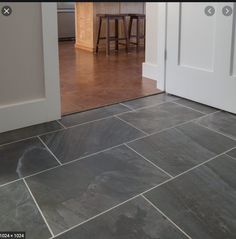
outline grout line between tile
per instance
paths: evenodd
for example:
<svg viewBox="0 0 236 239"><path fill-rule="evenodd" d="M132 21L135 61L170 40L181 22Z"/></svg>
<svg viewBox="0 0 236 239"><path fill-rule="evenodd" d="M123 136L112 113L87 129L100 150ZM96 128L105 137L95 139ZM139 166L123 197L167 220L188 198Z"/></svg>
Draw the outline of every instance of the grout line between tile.
<svg viewBox="0 0 236 239"><path fill-rule="evenodd" d="M64 165L61 164L59 165L57 165L53 167L51 167L47 169L41 171L28 175L22 178L25 179L26 179L37 175L43 173L54 169L60 167Z"/></svg>
<svg viewBox="0 0 236 239"><path fill-rule="evenodd" d="M58 119L57 122L65 129L66 129L66 125L65 127Z"/></svg>
<svg viewBox="0 0 236 239"><path fill-rule="evenodd" d="M146 161L148 162L161 171L167 175L171 178L175 177L173 176L167 172L163 169L158 166L154 163L146 158L146 157L139 153L131 147L125 143L124 145L137 154L141 157Z"/></svg>
<svg viewBox="0 0 236 239"><path fill-rule="evenodd" d="M96 155L100 153L108 151L114 148L119 147L125 144L123 144L123 143L112 147L110 147L105 149L92 154L87 155L70 161L64 163L60 163L60 164L53 167L51 167L47 169L34 173L21 178L19 178L15 180L8 182L4 184L0 185L0 188L7 185L21 180L22 179L26 179L37 175L54 169L60 167L67 166L65 165L70 164L81 160L84 159L88 158L88 157Z"/></svg>
<svg viewBox="0 0 236 239"><path fill-rule="evenodd" d="M105 117L94 120L89 121L82 123L77 124L70 126L67 127L67 129L72 128L79 126L84 125L95 122L100 121L106 119L108 119L114 117L114 115L110 115L110 116Z"/></svg>
<svg viewBox="0 0 236 239"><path fill-rule="evenodd" d="M125 201L114 206L84 221L54 236L51 238L55 238L55 236L58 236L67 232L79 226L96 218L120 206L140 196L141 196L146 193L173 180L195 169L220 156L227 153L228 152L235 148L235 145L234 147L218 155L213 157L206 161L190 169L167 180L159 184L154 186L139 194ZM64 165L62 165L57 166L60 167ZM26 184L24 177L23 179ZM114 146L117 147L119 146Z"/></svg>
<svg viewBox="0 0 236 239"><path fill-rule="evenodd" d="M43 173L47 171L49 171L56 168L63 166L64 165L59 164L61 165L57 165L53 167L37 172L26 176L24 177L19 178L15 180L8 182L4 184L0 185L0 188L10 184L14 183L23 179L26 179L39 174Z"/></svg>
<svg viewBox="0 0 236 239"><path fill-rule="evenodd" d="M35 198L28 185L26 181L25 180L24 178L23 181L25 185L33 200L43 219L49 231L54 238L54 234L46 219L39 206Z"/></svg>
<svg viewBox="0 0 236 239"><path fill-rule="evenodd" d="M225 155L229 157L234 160L236 160L236 158L235 158L230 155L226 153Z"/></svg>
<svg viewBox="0 0 236 239"><path fill-rule="evenodd" d="M92 156L108 151L114 148L119 147L123 145L123 143L118 145L117 145L107 148L103 150L101 150L97 152L84 156L78 158L64 163L63 162L62 166L75 162L79 161L83 159L85 159Z"/></svg>
<svg viewBox="0 0 236 239"><path fill-rule="evenodd" d="M94 219L95 219L100 216L120 206L142 195L140 194L139 194L135 196L131 198L130 198L127 200L112 207L98 214L97 214L94 216L80 223L75 225L68 229L54 236L56 237L65 233L71 230L88 222Z"/></svg>
<svg viewBox="0 0 236 239"><path fill-rule="evenodd" d="M131 111L135 111L136 110L130 107L124 103L118 103L121 105L131 110ZM123 113L125 113L124 111Z"/></svg>
<svg viewBox="0 0 236 239"><path fill-rule="evenodd" d="M138 140L143 139L141 138L146 138L146 137L154 135L165 131L168 130L184 125L192 122L195 123L197 123L194 121L201 119L201 118L207 116L205 115L201 116L190 120L188 121L182 122L184 123L177 124L173 126L157 131L151 133L145 136L142 136L140 137L127 142L125 143L130 143L135 141ZM207 114L210 115L215 113L217 112L212 112L214 113Z"/></svg>
<svg viewBox="0 0 236 239"><path fill-rule="evenodd" d="M113 116L116 118L131 126L132 127L141 132L147 136L149 135L149 134L142 130L138 128L129 122L128 122L124 120L118 116L116 115L117 116Z"/></svg>
<svg viewBox="0 0 236 239"><path fill-rule="evenodd" d="M59 160L49 148L39 136L37 137L40 141L45 147L49 152L50 154L51 152L51 154L60 165L62 165L62 164Z"/></svg>
<svg viewBox="0 0 236 239"><path fill-rule="evenodd" d="M175 102L177 100L169 100L171 101L162 102L164 103L159 103L154 105L143 107L130 111L117 114L102 118L91 121L86 122L79 124L78 124L71 126L65 126L61 123L57 121L63 128L51 131L50 131L40 134L28 137L13 141L6 143L0 144L0 147L5 146L10 144L19 142L30 139L35 138L39 136L42 136L53 133L65 130L66 129L71 128L82 125L97 121L114 117L133 112L137 112L135 111L141 109L149 108L167 103ZM198 119L202 118L221 111L221 110L214 112L204 115L192 120L185 122L186 123L191 122ZM178 126L185 123L182 123L177 125L164 129L165 130ZM158 131L150 134L147 134L145 131L145 134L150 135L152 135L156 133L162 132L163 131ZM120 120L120 117L119 118Z"/></svg>
<svg viewBox="0 0 236 239"><path fill-rule="evenodd" d="M235 148L235 145L234 147L227 150L207 160L183 172L167 180L160 184L153 187L154 188L149 189L145 192L143 193L146 193L166 183L176 179L177 178L197 168L213 160L218 157L223 155Z"/></svg>
<svg viewBox="0 0 236 239"><path fill-rule="evenodd" d="M148 199L143 195L141 195L144 200L146 201L155 209L170 222L175 227L184 234L187 238L192 239L188 234L175 223L165 214L157 207Z"/></svg>
<svg viewBox="0 0 236 239"><path fill-rule="evenodd" d="M167 101L159 103L158 103L151 105L138 108L134 109L133 110L128 112L123 112L115 115L121 115L130 113L134 112L138 112L140 110L146 109L154 107L168 103L171 103L175 101L176 100L167 100Z"/></svg>
<svg viewBox="0 0 236 239"><path fill-rule="evenodd" d="M147 109L150 108L165 104L167 103L171 103L177 100L178 99L172 99L174 100L169 99L171 100L168 100L164 102L158 103L148 106L141 107L136 109L137 110Z"/></svg>
<svg viewBox="0 0 236 239"><path fill-rule="evenodd" d="M45 133L32 136L24 138L17 140L2 144L0 144L0 147L8 145L15 143L22 142L22 141L31 139L36 138L39 136L42 136L48 134L53 133L64 130L64 128L62 128L57 130L51 131L45 132Z"/></svg>
<svg viewBox="0 0 236 239"><path fill-rule="evenodd" d="M25 176L25 177L14 180L1 185L0 186L1 187L2 187L20 180L25 178L25 179L42 173L48 171L52 170L58 167L59 167L72 163L76 162L81 160L98 154L109 150L123 145L126 144L131 143L144 138L157 134L170 129L195 121L196 119L193 119L194 120L187 121L183 123L167 128L157 132L154 132L150 134L143 136L137 138L123 143L118 145L113 146L97 152L81 157L78 158L65 163L61 163L58 165L35 173L30 175ZM34 136L30 138L38 138L43 135L37 135L39 136ZM205 115L198 118L196 118L198 119L206 116ZM231 150L235 148L235 146L231 149ZM22 141L27 139L22 139L24 140L19 140ZM61 129L59 131L63 130L65 129ZM12 144L11 143L7 143L10 144ZM2 146L1 144L0 148ZM47 132L50 133L52 132ZM212 112L211 114L213 114ZM15 142L11 142L13 143ZM41 138L40 139L41 141Z"/></svg>
<svg viewBox="0 0 236 239"><path fill-rule="evenodd" d="M235 141L236 141L236 138L234 138L219 131L214 129L210 128L209 127L204 125L199 122L196 121L195 123L198 124L198 125L203 127L209 130L222 135L223 136L231 139Z"/></svg>
<svg viewBox="0 0 236 239"><path fill-rule="evenodd" d="M22 178L18 178L18 179L5 183L1 185L0 184L0 188L8 185L19 181L23 179Z"/></svg>
<svg viewBox="0 0 236 239"><path fill-rule="evenodd" d="M172 102L175 103L177 105L187 108L202 114L206 115L208 114L202 111L200 111L191 107L184 105L175 101L176 102ZM209 107L210 107L210 106L209 105Z"/></svg>
<svg viewBox="0 0 236 239"><path fill-rule="evenodd" d="M225 154L235 148L235 147L232 148L218 155L213 157L206 161L182 173L163 182L135 196L123 202L118 204L115 206L100 213L96 215L91 218L87 219L87 220L80 223L56 235L57 236L61 235L79 226L96 218L118 207L140 196L142 196L146 193L173 180L197 168L218 157L221 155Z"/></svg>

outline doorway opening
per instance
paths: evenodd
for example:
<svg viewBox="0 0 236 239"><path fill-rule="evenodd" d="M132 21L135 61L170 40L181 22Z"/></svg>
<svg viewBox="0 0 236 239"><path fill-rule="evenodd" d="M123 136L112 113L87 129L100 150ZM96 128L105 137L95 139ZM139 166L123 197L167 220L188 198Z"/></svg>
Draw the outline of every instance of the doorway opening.
<svg viewBox="0 0 236 239"><path fill-rule="evenodd" d="M136 21L133 22L128 53L126 52L125 41L120 41L119 50L115 51L114 41L110 43L111 50L109 55L106 54L106 41L101 40L99 44L99 51L95 55L97 33L98 31L98 14L126 14L126 23L128 28L130 21L129 14L145 14L145 3L141 2L133 3L120 3L116 2L104 3L91 3L82 2L78 3L58 3L58 16L59 50L60 73L61 91L62 115L74 113L131 100L142 97L162 92L157 87L156 81L142 77L142 64L145 60L145 54L144 39L140 39L140 46L137 51L137 46L133 44L137 38L131 36L137 33L137 25ZM101 35L106 36L106 23L105 20L101 26ZM115 29L115 22L110 22L110 29L111 35L114 35ZM138 28L144 36L144 23L140 23ZM124 35L124 29L119 24L119 34Z"/></svg>

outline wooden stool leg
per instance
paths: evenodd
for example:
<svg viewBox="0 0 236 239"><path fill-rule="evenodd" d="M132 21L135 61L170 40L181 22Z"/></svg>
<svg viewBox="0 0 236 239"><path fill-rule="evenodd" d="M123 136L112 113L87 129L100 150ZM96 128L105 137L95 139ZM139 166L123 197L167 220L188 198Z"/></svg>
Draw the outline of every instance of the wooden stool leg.
<svg viewBox="0 0 236 239"><path fill-rule="evenodd" d="M129 36L129 40L130 40L132 31L132 27L133 19L134 18L130 17L129 26L129 33L128 31Z"/></svg>
<svg viewBox="0 0 236 239"><path fill-rule="evenodd" d="M124 29L124 33L126 41L126 51L128 54L129 43L129 39L127 29L126 19L127 18L123 17L123 23Z"/></svg>
<svg viewBox="0 0 236 239"><path fill-rule="evenodd" d="M116 39L115 44L115 50L118 51L119 39L119 24L118 19L115 19L115 35Z"/></svg>
<svg viewBox="0 0 236 239"><path fill-rule="evenodd" d="M136 35L136 45L137 49L136 47L137 51L139 51L140 39L140 20L138 16L137 20L137 24L136 28L137 26Z"/></svg>
<svg viewBox="0 0 236 239"><path fill-rule="evenodd" d="M106 54L109 55L110 53L110 19L108 16L106 19Z"/></svg>
<svg viewBox="0 0 236 239"><path fill-rule="evenodd" d="M101 29L102 23L102 19L103 18L99 17L99 23L97 36L96 47L96 53L98 53L98 49L100 38Z"/></svg>

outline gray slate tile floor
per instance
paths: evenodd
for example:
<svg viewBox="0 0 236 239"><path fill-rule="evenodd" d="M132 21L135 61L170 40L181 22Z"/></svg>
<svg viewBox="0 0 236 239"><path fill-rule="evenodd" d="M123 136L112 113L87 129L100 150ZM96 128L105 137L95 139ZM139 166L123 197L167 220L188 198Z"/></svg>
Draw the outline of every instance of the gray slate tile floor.
<svg viewBox="0 0 236 239"><path fill-rule="evenodd" d="M225 155L221 155L210 162L183 175L145 194L145 196L173 221L177 222L180 227L194 239L221 239L223 238L232 239L236 238L236 182L235 178L236 166L236 160L233 159Z"/></svg>
<svg viewBox="0 0 236 239"><path fill-rule="evenodd" d="M166 94L160 94L124 103L67 116L60 120L0 134L0 231L26 231L27 238L46 239L52 238L65 239L154 239L202 238L207 239L236 238L236 121L236 116L207 106Z"/></svg>
<svg viewBox="0 0 236 239"><path fill-rule="evenodd" d="M45 238L49 238L51 235L45 223L30 194L27 189L27 188L22 181L15 182L0 188L0 228L1 232L6 231L25 231L28 238L40 239Z"/></svg>
<svg viewBox="0 0 236 239"><path fill-rule="evenodd" d="M227 153L227 155L228 155L236 159L236 148L232 150Z"/></svg>
<svg viewBox="0 0 236 239"><path fill-rule="evenodd" d="M201 113L193 110L171 102L170 102L156 106L126 113L119 116L122 119L128 122L138 128L148 133L152 133L160 131L174 126L197 118L204 115Z"/></svg>
<svg viewBox="0 0 236 239"><path fill-rule="evenodd" d="M183 239L187 238L164 217L157 211L146 201L141 197L139 197L111 211L106 214L101 215L101 217L97 218L74 229L55 238L58 239L88 239L92 238L101 239L135 239L139 238L148 239L154 239L158 238L167 239Z"/></svg>
<svg viewBox="0 0 236 239"><path fill-rule="evenodd" d="M56 160L44 146L37 137L25 140L7 145L0 146L0 185L4 184L17 179L42 171L60 164Z"/></svg>
<svg viewBox="0 0 236 239"><path fill-rule="evenodd" d="M209 128L217 131L236 139L236 115L224 112L217 112L217 113L209 115L198 120L196 121L200 124Z"/></svg>
<svg viewBox="0 0 236 239"><path fill-rule="evenodd" d="M148 162L144 160L134 152L125 146L118 147L78 161L74 163L68 164L29 178L26 181L37 201L54 233L57 234L102 212L134 196L139 194L156 185L165 181L170 178L166 174L154 167Z"/></svg>

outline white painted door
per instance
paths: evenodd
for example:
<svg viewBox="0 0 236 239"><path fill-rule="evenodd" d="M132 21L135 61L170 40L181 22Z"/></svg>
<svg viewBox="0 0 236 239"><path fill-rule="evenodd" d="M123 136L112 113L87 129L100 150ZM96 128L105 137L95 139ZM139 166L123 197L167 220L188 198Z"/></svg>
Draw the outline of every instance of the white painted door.
<svg viewBox="0 0 236 239"><path fill-rule="evenodd" d="M211 2L207 3L168 3L167 26L167 50L166 73L166 91L172 94L234 113L236 113L236 32L235 3L218 3ZM211 16L205 15L205 9L208 5L215 8L215 13ZM232 7L233 13L229 16L224 16L222 9L226 6ZM210 9L210 14L213 12Z"/></svg>
<svg viewBox="0 0 236 239"><path fill-rule="evenodd" d="M58 119L61 117L60 102L59 73L58 54L57 31L57 20L56 3L6 3L0 3L0 10L6 5L12 8L12 14L8 16L4 16L0 11L0 27L1 31L0 36L0 132L7 131L27 126L41 123Z"/></svg>

